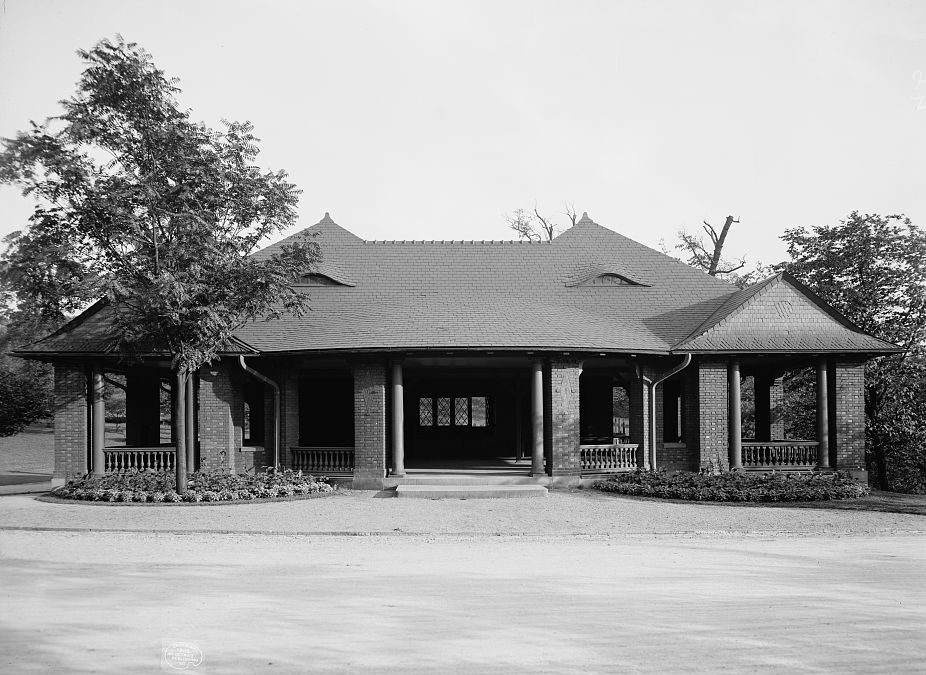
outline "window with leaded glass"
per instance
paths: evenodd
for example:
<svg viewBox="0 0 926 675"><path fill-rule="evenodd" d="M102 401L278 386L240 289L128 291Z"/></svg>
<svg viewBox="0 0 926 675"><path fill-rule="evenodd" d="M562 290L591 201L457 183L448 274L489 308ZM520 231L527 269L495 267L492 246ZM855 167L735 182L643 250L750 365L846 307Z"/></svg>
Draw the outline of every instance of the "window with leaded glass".
<svg viewBox="0 0 926 675"><path fill-rule="evenodd" d="M437 426L451 426L451 400L449 397L445 398L437 398Z"/></svg>
<svg viewBox="0 0 926 675"><path fill-rule="evenodd" d="M469 426L469 398L454 398L454 424L457 426Z"/></svg>
<svg viewBox="0 0 926 675"><path fill-rule="evenodd" d="M419 426L433 426L433 403L431 397L419 398Z"/></svg>
<svg viewBox="0 0 926 675"><path fill-rule="evenodd" d="M487 401L486 397L472 397L471 402L471 423L473 427L487 427Z"/></svg>

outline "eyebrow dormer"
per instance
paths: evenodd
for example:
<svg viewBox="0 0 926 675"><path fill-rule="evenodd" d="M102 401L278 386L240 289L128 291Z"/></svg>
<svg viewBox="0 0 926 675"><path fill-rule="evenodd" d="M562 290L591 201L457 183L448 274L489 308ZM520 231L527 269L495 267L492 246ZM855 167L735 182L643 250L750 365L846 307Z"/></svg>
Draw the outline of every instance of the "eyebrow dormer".
<svg viewBox="0 0 926 675"><path fill-rule="evenodd" d="M344 278L337 278L333 275L329 275L319 272L312 272L301 276L297 283L298 286L311 287L342 286L349 287L356 285Z"/></svg>
<svg viewBox="0 0 926 675"><path fill-rule="evenodd" d="M631 275L623 270L619 270L612 266L598 265L593 265L583 269L572 275L565 281L565 286L570 287L647 287L652 285Z"/></svg>

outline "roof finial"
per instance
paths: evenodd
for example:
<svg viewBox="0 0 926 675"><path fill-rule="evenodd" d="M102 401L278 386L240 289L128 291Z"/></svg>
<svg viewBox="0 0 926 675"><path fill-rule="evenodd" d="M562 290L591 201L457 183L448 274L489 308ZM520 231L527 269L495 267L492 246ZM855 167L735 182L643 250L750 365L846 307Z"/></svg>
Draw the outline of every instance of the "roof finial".
<svg viewBox="0 0 926 675"><path fill-rule="evenodd" d="M591 220L587 213L588 212L583 212L582 216L578 222L577 224L588 223L594 224L594 221Z"/></svg>
<svg viewBox="0 0 926 675"><path fill-rule="evenodd" d="M332 222L334 222L330 216L329 212L326 211L323 218L322 218L320 222L334 223Z"/></svg>

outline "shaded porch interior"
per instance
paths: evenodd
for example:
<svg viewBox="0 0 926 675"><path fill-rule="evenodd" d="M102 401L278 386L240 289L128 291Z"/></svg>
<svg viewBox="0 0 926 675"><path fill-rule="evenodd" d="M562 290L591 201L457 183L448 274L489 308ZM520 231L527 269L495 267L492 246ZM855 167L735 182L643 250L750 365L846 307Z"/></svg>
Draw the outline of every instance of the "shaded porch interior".
<svg viewBox="0 0 926 675"><path fill-rule="evenodd" d="M403 385L404 448L405 470L412 472L529 472L534 430L534 385L530 356L407 357L400 362ZM835 466L836 434L834 373L823 358L754 357L727 361L730 466L759 470ZM175 449L170 372L163 366L113 366L88 371L90 432L87 463L92 466L98 419L105 419L104 455L107 472L138 468L172 469ZM283 380L289 371L297 386L283 413L294 431L286 435L283 466L348 476L354 469L356 388L351 364L346 361L315 362L310 369L282 362L261 365ZM644 463L635 448L615 460L618 447L650 442L645 419L631 437L631 416L642 417L642 410L631 413L630 387L636 387L637 402L644 391L629 358L587 358L579 368L578 407L582 473L632 469ZM697 471L703 459L698 450L697 367L693 367L661 383L657 390L655 428L652 435L662 467ZM231 447L262 451L272 426L272 397L269 387L230 368ZM187 398L188 466L200 469L199 375L191 383ZM545 470L550 468L551 398L548 362L543 370L543 426ZM387 373L385 429L385 464L391 468L394 458L394 393Z"/></svg>

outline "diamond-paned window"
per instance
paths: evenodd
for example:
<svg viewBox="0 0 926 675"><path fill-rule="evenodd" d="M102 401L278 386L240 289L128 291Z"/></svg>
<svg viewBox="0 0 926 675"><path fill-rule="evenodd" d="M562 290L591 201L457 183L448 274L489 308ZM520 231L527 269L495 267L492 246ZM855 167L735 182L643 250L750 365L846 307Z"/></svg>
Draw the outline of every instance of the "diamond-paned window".
<svg viewBox="0 0 926 675"><path fill-rule="evenodd" d="M433 410L432 399L428 397L429 398L419 398L419 426L433 426Z"/></svg>
<svg viewBox="0 0 926 675"><path fill-rule="evenodd" d="M451 398L437 398L437 426L450 426L451 422Z"/></svg>
<svg viewBox="0 0 926 675"><path fill-rule="evenodd" d="M471 402L472 411L471 424L474 427L487 427L487 401L486 397L472 397Z"/></svg>
<svg viewBox="0 0 926 675"><path fill-rule="evenodd" d="M454 424L457 426L469 426L469 398L454 398Z"/></svg>

